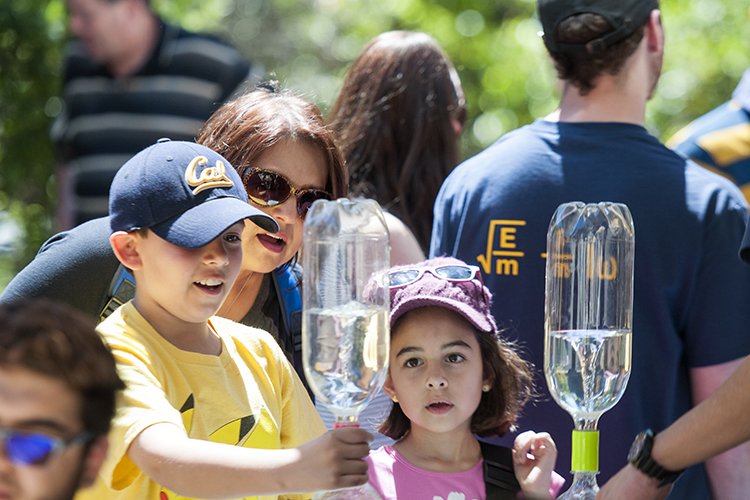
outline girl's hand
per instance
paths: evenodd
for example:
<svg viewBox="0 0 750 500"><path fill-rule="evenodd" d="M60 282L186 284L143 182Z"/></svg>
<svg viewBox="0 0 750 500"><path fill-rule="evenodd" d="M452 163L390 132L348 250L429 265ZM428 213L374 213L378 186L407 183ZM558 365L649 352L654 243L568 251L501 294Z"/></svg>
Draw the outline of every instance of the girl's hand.
<svg viewBox="0 0 750 500"><path fill-rule="evenodd" d="M557 455L556 445L548 433L536 433L532 431L526 431L515 438L513 450L514 468L516 477L520 484L526 499L532 500L551 499L550 488L551 478Z"/></svg>

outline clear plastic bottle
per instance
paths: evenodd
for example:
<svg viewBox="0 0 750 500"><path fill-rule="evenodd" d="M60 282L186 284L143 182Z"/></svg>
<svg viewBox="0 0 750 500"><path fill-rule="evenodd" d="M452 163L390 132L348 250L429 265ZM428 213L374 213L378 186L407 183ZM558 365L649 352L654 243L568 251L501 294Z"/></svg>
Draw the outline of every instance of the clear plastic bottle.
<svg viewBox="0 0 750 500"><path fill-rule="evenodd" d="M335 426L357 425L357 416L370 402L385 381L390 340L389 317L390 298L388 273L390 265L389 235L381 208L374 200L356 199L341 199L334 201L316 201L307 213L303 231L303 310L302 331L304 372L318 404L323 404L336 418ZM313 498L322 500L380 500L380 495L368 484L359 487L320 493Z"/></svg>
<svg viewBox="0 0 750 500"><path fill-rule="evenodd" d="M618 402L626 388L631 368L634 242L634 229L631 215L626 205L606 202L595 204L573 202L560 205L553 216L548 230L545 305L545 375L551 395L560 406L570 413L574 421L572 457L573 486L559 498L566 500L594 500L597 490L599 435L597 428L599 417Z"/></svg>

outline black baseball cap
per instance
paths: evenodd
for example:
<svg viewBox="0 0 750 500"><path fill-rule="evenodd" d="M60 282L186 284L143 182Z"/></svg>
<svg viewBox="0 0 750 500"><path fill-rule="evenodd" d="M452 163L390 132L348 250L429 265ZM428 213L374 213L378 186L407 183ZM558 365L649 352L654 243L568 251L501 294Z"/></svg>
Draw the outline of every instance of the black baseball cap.
<svg viewBox="0 0 750 500"><path fill-rule="evenodd" d="M227 160L207 147L195 143L162 139L155 144L138 153L124 164L117 173L110 188L109 207L110 226L112 231L130 231L147 228L166 241L183 248L199 248L205 246L235 223L248 219L267 231L276 233L279 229L276 220L250 205L240 176Z"/></svg>
<svg viewBox="0 0 750 500"><path fill-rule="evenodd" d="M653 10L658 8L658 0L538 0L538 14L543 27L545 44L550 52L579 53L593 54L604 50L629 36L646 21ZM600 15L612 25L613 29L602 37L581 44L560 43L555 40L555 31L559 23L571 16L587 13Z"/></svg>

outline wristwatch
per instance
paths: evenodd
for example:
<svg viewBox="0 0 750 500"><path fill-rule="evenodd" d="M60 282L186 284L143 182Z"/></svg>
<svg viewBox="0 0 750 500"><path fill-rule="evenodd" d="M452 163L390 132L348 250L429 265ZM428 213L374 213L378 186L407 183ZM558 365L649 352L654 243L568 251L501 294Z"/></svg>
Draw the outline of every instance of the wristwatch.
<svg viewBox="0 0 750 500"><path fill-rule="evenodd" d="M639 433L632 444L628 456L628 460L632 465L645 474L650 477L660 481L659 487L673 483L685 470L671 471L666 469L653 460L651 453L654 441L654 434L650 428Z"/></svg>

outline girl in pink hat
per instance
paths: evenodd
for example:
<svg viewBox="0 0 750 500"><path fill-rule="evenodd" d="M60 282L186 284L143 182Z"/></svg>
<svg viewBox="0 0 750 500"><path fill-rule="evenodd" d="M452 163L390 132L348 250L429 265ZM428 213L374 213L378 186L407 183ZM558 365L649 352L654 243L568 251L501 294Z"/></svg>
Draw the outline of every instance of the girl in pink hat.
<svg viewBox="0 0 750 500"><path fill-rule="evenodd" d="M383 388L394 403L390 412L379 431L397 441L371 452L368 458L370 483L384 499L437 500L476 500L514 498L520 491L528 499L550 499L561 489L563 479L553 471L557 453L555 444L549 434L529 431L519 435L512 450L479 441L476 436L500 436L511 430L520 409L533 395L531 371L509 343L500 338L490 310L490 292L483 286L478 268L452 258L437 258L413 265L393 267L391 271L391 342L388 375Z"/></svg>

